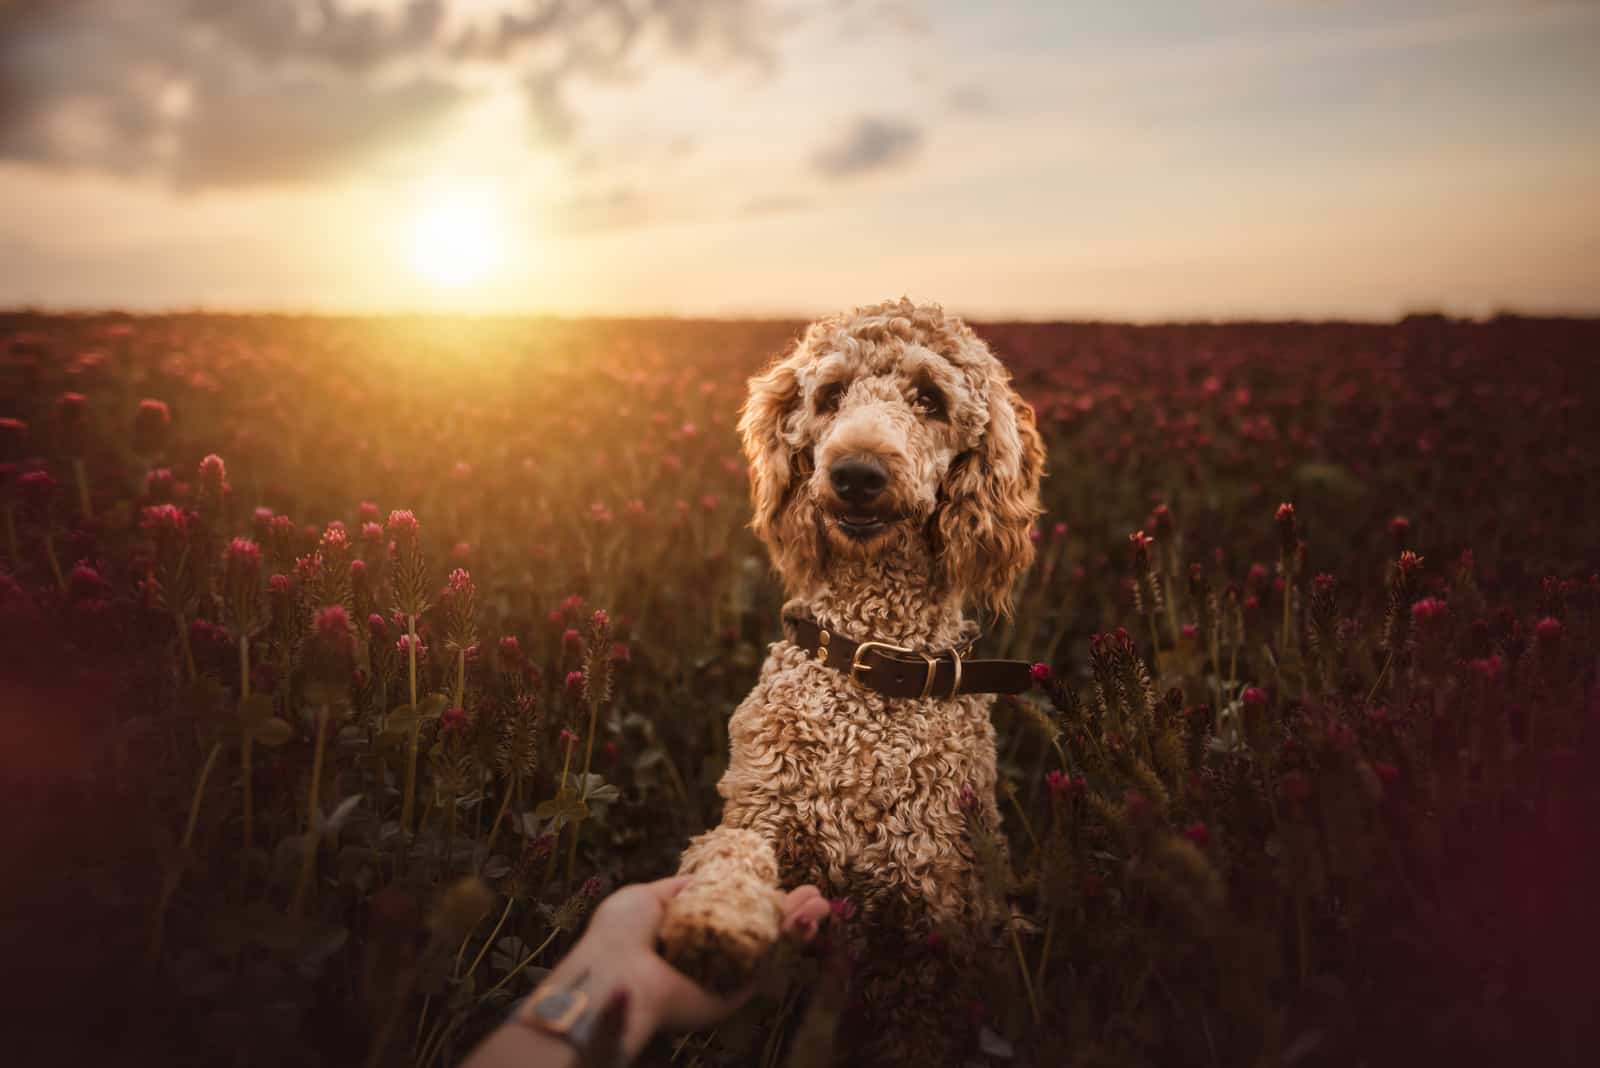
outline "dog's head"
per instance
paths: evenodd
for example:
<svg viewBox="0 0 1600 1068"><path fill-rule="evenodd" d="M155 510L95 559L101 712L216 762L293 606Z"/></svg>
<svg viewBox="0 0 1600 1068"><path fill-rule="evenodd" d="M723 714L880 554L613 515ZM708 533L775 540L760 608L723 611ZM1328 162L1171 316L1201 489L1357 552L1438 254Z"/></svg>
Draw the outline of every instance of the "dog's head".
<svg viewBox="0 0 1600 1068"><path fill-rule="evenodd" d="M739 427L752 472L753 528L766 544L790 592L803 594L823 582L831 560L869 557L904 547L909 539L925 539L941 588L975 600L992 615L1007 611L1012 583L1033 558L1029 529L1037 514L1044 453L1033 411L1014 391L1004 366L965 324L936 307L901 300L818 321L808 329L793 351L753 379Z"/></svg>

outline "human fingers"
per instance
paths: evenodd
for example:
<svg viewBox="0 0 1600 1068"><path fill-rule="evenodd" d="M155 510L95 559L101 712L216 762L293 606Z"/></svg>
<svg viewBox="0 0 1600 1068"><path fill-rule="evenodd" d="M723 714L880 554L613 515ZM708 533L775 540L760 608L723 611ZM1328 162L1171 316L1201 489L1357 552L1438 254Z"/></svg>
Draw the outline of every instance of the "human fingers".
<svg viewBox="0 0 1600 1068"><path fill-rule="evenodd" d="M815 934L821 921L830 913L829 903L816 886L805 885L788 892L783 902L783 920L782 927L785 934L801 941L809 941Z"/></svg>

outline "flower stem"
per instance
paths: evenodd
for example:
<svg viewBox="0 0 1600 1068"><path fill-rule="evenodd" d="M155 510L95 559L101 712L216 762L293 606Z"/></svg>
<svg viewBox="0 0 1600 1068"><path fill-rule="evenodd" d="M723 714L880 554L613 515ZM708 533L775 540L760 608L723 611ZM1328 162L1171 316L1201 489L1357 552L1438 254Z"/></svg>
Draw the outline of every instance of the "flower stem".
<svg viewBox="0 0 1600 1068"><path fill-rule="evenodd" d="M513 897L508 899L507 903L498 921L479 952L466 970L459 978L464 979L472 975L476 968L482 961L508 918L516 899Z"/></svg>
<svg viewBox="0 0 1600 1068"><path fill-rule="evenodd" d="M54 547L52 535L48 531L44 534L43 541L47 558L60 591L64 595L68 594L69 588L59 563Z"/></svg>
<svg viewBox="0 0 1600 1068"><path fill-rule="evenodd" d="M6 505L4 512L8 551L14 567L20 567L21 559L18 543L13 508Z"/></svg>
<svg viewBox="0 0 1600 1068"><path fill-rule="evenodd" d="M401 818L401 842L410 834L414 802L419 741L421 723L417 713L417 681L415 615L407 614L407 640L409 692L412 721L408 750L407 767Z"/></svg>
<svg viewBox="0 0 1600 1068"><path fill-rule="evenodd" d="M480 1002L485 1000L504 987L507 983L535 960L550 944L561 931L559 927L552 930L545 940L525 958L514 967L496 984L479 997Z"/></svg>
<svg viewBox="0 0 1600 1068"><path fill-rule="evenodd" d="M586 801L589 787L589 776L592 758L593 742L596 731L599 703L592 695L589 700L590 716L586 743L580 797ZM572 881L574 875L580 824L574 823L572 840L569 844L568 871L568 883Z"/></svg>
<svg viewBox="0 0 1600 1068"><path fill-rule="evenodd" d="M253 734L247 728L243 734L241 746L241 773L243 789L244 827L244 853L241 859L242 868L241 883L247 886L250 860L254 842L253 825L253 797L252 764ZM249 637L241 634L239 641L241 682L240 687L242 701L250 697Z"/></svg>
<svg viewBox="0 0 1600 1068"><path fill-rule="evenodd" d="M188 680L192 682L197 678L197 671L188 635L188 629L181 610L173 613L178 638L186 669Z"/></svg>
<svg viewBox="0 0 1600 1068"><path fill-rule="evenodd" d="M184 864L196 830L200 807L207 781L221 749L221 742L212 746L198 776L192 796L187 820L178 858L165 876L159 898L148 949L148 959L152 966L159 957L164 936L165 919L170 900L181 879Z"/></svg>
<svg viewBox="0 0 1600 1068"><path fill-rule="evenodd" d="M1043 995L1046 972L1055 926L1055 911L1052 907L1046 921L1045 935L1035 979L1035 985L1039 995Z"/></svg>
<svg viewBox="0 0 1600 1068"><path fill-rule="evenodd" d="M485 864L490 856L501 825L509 806L514 791L515 779L506 784L506 788L503 792L502 800L491 827L485 850Z"/></svg>
<svg viewBox="0 0 1600 1068"><path fill-rule="evenodd" d="M326 741L328 714L328 706L324 704L318 707L316 722L316 736L312 774L308 800L307 834L302 854L302 862L290 910L290 917L298 921L302 914L316 860L320 818L319 795Z"/></svg>
<svg viewBox="0 0 1600 1068"><path fill-rule="evenodd" d="M1016 953L1028 1000L1033 1023L1036 1028L1040 1025L1040 1013L1036 999L1032 981L1022 949L1016 927L1014 923L1008 923L1011 933L1013 945Z"/></svg>
<svg viewBox="0 0 1600 1068"><path fill-rule="evenodd" d="M78 494L81 516L87 520L92 517L92 509L88 477L85 462L81 457L72 460Z"/></svg>

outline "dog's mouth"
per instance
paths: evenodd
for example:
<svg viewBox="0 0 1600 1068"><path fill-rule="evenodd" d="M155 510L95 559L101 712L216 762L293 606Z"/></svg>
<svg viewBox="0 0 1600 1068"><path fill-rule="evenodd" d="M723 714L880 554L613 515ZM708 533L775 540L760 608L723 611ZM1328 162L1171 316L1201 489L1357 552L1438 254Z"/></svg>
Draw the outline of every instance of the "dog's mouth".
<svg viewBox="0 0 1600 1068"><path fill-rule="evenodd" d="M837 530L847 538L859 542L868 542L889 530L898 520L898 516L867 513L838 512L830 515L831 522Z"/></svg>

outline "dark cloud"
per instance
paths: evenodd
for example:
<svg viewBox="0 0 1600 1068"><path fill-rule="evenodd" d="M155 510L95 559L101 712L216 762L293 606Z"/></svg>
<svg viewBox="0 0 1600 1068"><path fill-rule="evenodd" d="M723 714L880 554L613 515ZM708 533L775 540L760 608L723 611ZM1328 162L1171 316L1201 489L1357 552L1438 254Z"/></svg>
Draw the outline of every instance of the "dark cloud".
<svg viewBox="0 0 1600 1068"><path fill-rule="evenodd" d="M173 164L173 176L182 186L195 187L309 180L341 174L389 144L403 142L446 116L462 96L462 91L453 84L426 78L418 78L391 85L363 87L355 93L342 83L312 80L281 82L260 89L218 93L201 99L184 127L184 152Z"/></svg>
<svg viewBox="0 0 1600 1068"><path fill-rule="evenodd" d="M350 171L375 153L414 138L419 129L445 118L481 84L467 68L497 67L521 79L535 136L550 144L572 144L581 125L566 92L574 80L626 77L644 42L699 62L771 66L773 25L759 0L645 0L639 3L544 0L480 23L452 19L448 0L410 0L392 9L352 8L334 0L0 0L0 159L121 174L153 174L189 187L291 181Z"/></svg>
<svg viewBox="0 0 1600 1068"><path fill-rule="evenodd" d="M817 152L813 161L817 169L827 177L842 178L899 165L913 156L920 146L923 136L921 129L903 121L873 117L862 117L855 121L840 137Z"/></svg>

